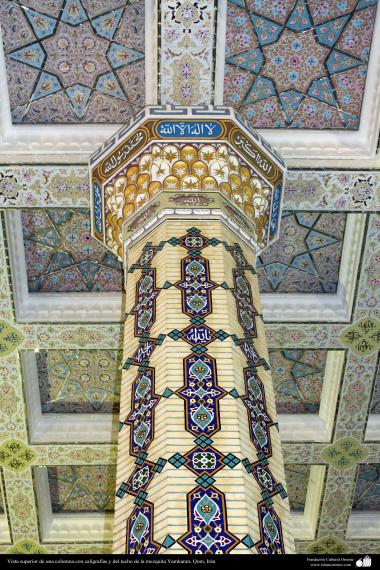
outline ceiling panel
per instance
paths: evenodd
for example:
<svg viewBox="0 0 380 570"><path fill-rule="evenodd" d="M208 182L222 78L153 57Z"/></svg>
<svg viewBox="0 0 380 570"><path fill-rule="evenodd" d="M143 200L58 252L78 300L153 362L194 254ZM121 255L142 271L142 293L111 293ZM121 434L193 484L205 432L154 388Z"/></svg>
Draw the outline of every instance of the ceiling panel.
<svg viewBox="0 0 380 570"><path fill-rule="evenodd" d="M324 350L309 350L305 349L293 350L273 350L269 352L272 375L275 391L277 413L282 414L318 413L320 405L326 362L328 351Z"/></svg>
<svg viewBox="0 0 380 570"><path fill-rule="evenodd" d="M337 2L333 0L318 1L308 0L265 2L261 0L228 0L224 89L224 102L238 110L253 127L268 128L343 129L358 130L376 11L377 0L370 0Z"/></svg>
<svg viewBox="0 0 380 570"><path fill-rule="evenodd" d="M353 502L353 511L356 512L363 511L380 512L380 463L375 464L361 465L359 467L358 477Z"/></svg>
<svg viewBox="0 0 380 570"><path fill-rule="evenodd" d="M257 261L258 273L261 293L335 293L337 289L346 219L346 214L342 213L298 212L285 212L282 215L279 239L260 254Z"/></svg>
<svg viewBox="0 0 380 570"><path fill-rule="evenodd" d="M61 292L120 291L122 287L122 267L113 254L106 251L104 247L90 236L90 215L88 210L73 210L57 209L37 210L23 210L21 215L24 240L26 267L28 279L28 288L30 292Z"/></svg>
<svg viewBox="0 0 380 570"><path fill-rule="evenodd" d="M311 466L303 464L285 464L285 474L287 485L287 490L289 497L290 507L291 511L300 512L304 511L310 474Z"/></svg>
<svg viewBox="0 0 380 570"><path fill-rule="evenodd" d="M126 0L122 1L108 0L100 2L73 0L57 2L16 2L7 0L1 3L0 12L2 27L11 114L13 123L113 123L125 122L144 104L145 62L145 6L143 1Z"/></svg>
<svg viewBox="0 0 380 570"><path fill-rule="evenodd" d="M122 353L117 351L99 350L54 350L52 351L42 351L36 354L37 370L40 393L42 413L117 413L119 408Z"/></svg>
<svg viewBox="0 0 380 570"><path fill-rule="evenodd" d="M99 512L113 511L114 507L114 489L115 467L111 465L79 466L58 466L48 467L48 475L51 503L53 513L63 512L68 513Z"/></svg>

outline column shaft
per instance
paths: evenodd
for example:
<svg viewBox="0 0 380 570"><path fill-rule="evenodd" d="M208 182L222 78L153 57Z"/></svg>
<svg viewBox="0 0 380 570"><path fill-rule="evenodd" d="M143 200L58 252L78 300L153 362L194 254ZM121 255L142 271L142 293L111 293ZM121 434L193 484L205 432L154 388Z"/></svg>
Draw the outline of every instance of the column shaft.
<svg viewBox="0 0 380 570"><path fill-rule="evenodd" d="M276 421L274 394L269 368L264 326L260 313L259 291L252 250L219 220L185 222L167 220L128 250L124 360L121 391L120 427L114 535L114 553L174 553L277 553L294 551L288 503L286 496L282 453Z"/></svg>

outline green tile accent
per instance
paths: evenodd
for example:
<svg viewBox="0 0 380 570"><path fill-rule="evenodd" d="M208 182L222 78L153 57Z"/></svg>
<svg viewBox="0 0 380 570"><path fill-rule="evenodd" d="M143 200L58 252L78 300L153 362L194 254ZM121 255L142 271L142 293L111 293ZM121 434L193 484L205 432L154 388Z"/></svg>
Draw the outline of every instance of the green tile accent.
<svg viewBox="0 0 380 570"><path fill-rule="evenodd" d="M186 462L186 460L181 454L177 453L168 459L169 463L173 465L174 467L178 469L179 468Z"/></svg>
<svg viewBox="0 0 380 570"><path fill-rule="evenodd" d="M172 396L175 393L169 388L165 388L165 389L162 395L164 398L168 398Z"/></svg>
<svg viewBox="0 0 380 570"><path fill-rule="evenodd" d="M343 471L351 468L364 459L368 454L368 453L364 446L359 443L356 439L349 437L345 437L328 446L322 451L321 455L324 460L329 463L339 471Z"/></svg>
<svg viewBox="0 0 380 570"><path fill-rule="evenodd" d="M239 461L241 460L231 453L228 453L223 460L222 460L224 464L232 469L241 462Z"/></svg>
<svg viewBox="0 0 380 570"><path fill-rule="evenodd" d="M379 349L380 347L380 321L374 318L369 317L360 320L350 326L344 331L340 337L340 340L346 345L355 353L360 356L366 356Z"/></svg>

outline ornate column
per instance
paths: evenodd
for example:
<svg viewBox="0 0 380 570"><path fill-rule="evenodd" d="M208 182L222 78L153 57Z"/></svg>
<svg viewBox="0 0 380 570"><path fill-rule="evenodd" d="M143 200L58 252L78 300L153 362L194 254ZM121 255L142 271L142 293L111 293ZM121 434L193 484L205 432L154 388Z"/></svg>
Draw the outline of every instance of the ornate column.
<svg viewBox="0 0 380 570"><path fill-rule="evenodd" d="M278 553L294 551L281 450L255 266L255 254L277 237L284 166L279 156L255 133L250 132L229 109L150 108L123 129L91 158L93 235L124 261L126 280L126 313L114 534L114 552L135 554L178 553Z"/></svg>

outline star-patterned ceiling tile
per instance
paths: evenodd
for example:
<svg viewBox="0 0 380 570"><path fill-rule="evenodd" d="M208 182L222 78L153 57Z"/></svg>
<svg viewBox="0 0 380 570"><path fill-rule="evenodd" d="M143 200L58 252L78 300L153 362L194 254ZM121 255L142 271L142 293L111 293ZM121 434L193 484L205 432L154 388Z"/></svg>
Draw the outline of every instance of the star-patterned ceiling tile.
<svg viewBox="0 0 380 570"><path fill-rule="evenodd" d="M353 512L364 511L371 511L380 512L380 464L368 464L366 465L360 465L358 471L358 477L353 502Z"/></svg>
<svg viewBox="0 0 380 570"><path fill-rule="evenodd" d="M371 406L370 413L375 414L380 414L380 363L378 363L375 379Z"/></svg>
<svg viewBox="0 0 380 570"><path fill-rule="evenodd" d="M114 495L115 465L75 466L69 466L60 466L48 467L48 477L50 490L51 504L53 513L111 512L114 510Z"/></svg>
<svg viewBox="0 0 380 570"><path fill-rule="evenodd" d="M118 413L119 406L122 354L121 352L106 350L53 350L51 351L43 351L36 354L37 367L42 413Z"/></svg>
<svg viewBox="0 0 380 570"><path fill-rule="evenodd" d="M26 265L29 291L36 292L122 291L122 270L121 265L112 253L107 252L104 247L90 236L90 218L88 210L79 209L75 210L55 209L39 210L23 210L21 215L23 229Z"/></svg>
<svg viewBox="0 0 380 570"><path fill-rule="evenodd" d="M358 129L377 5L377 0L350 1L338 2L331 0L316 1L312 0L228 0L225 58L224 103L237 109L252 126L264 128Z"/></svg>
<svg viewBox="0 0 380 570"><path fill-rule="evenodd" d="M291 511L300 512L304 511L311 466L304 464L284 464L285 471L286 485L289 498L290 507Z"/></svg>
<svg viewBox="0 0 380 570"><path fill-rule="evenodd" d="M327 355L327 351L323 350L289 349L282 350L272 350L269 352L273 383L275 391L277 412L281 414L294 413L318 413L319 409Z"/></svg>
<svg viewBox="0 0 380 570"><path fill-rule="evenodd" d="M13 2L6 0L0 4L0 9L12 121L16 123L61 123L124 122L144 105L145 59L144 0L105 1L97 2L86 0L38 1Z"/></svg>
<svg viewBox="0 0 380 570"><path fill-rule="evenodd" d="M342 213L296 212L288 212L284 211L281 219L280 237L276 242L261 253L257 260L257 270L261 292L296 293L333 293L337 291L346 219L346 214Z"/></svg>

